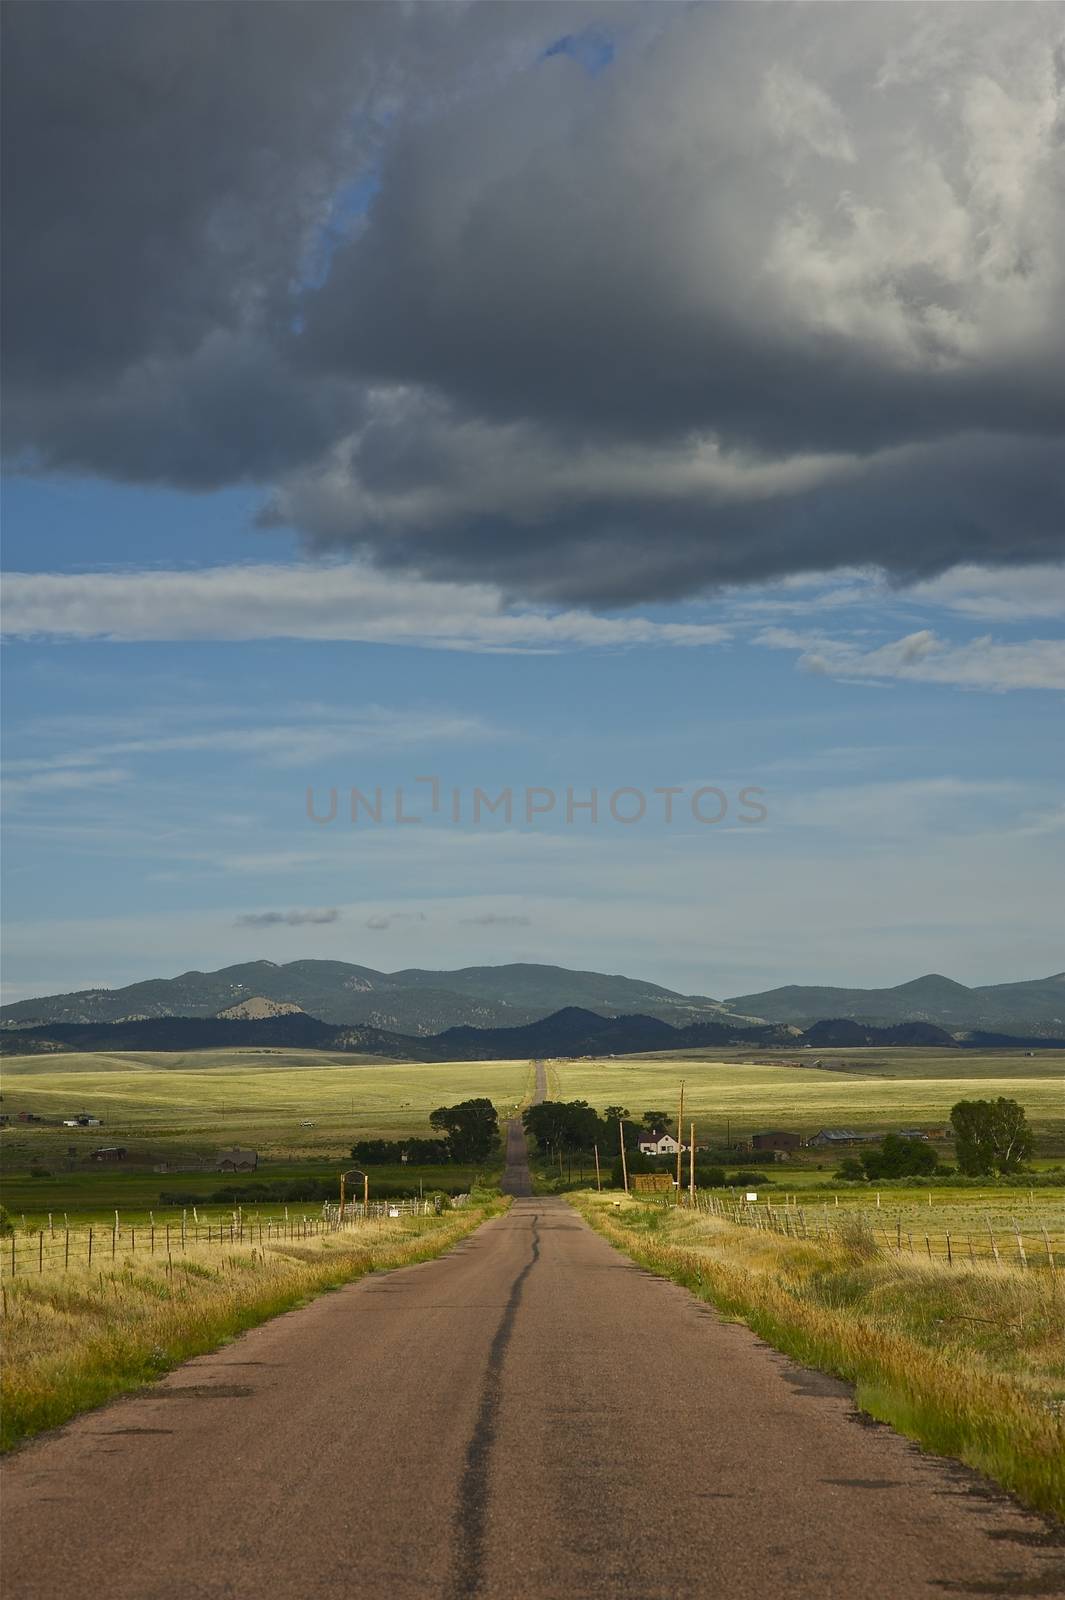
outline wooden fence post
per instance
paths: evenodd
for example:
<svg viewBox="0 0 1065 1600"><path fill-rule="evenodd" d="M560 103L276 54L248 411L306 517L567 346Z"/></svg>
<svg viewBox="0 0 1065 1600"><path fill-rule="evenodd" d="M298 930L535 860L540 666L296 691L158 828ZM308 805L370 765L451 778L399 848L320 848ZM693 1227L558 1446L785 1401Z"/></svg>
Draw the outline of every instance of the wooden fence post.
<svg viewBox="0 0 1065 1600"><path fill-rule="evenodd" d="M1000 1264L1000 1257L990 1217L988 1217L987 1224L993 1256L996 1264Z"/></svg>
<svg viewBox="0 0 1065 1600"><path fill-rule="evenodd" d="M1056 1276L1056 1262L1046 1227L1043 1225L1041 1230L1048 1259L1052 1274Z"/></svg>
<svg viewBox="0 0 1065 1600"><path fill-rule="evenodd" d="M69 1270L70 1236L70 1231L68 1227L65 1230L64 1255L64 1270Z"/></svg>
<svg viewBox="0 0 1065 1600"><path fill-rule="evenodd" d="M93 1240L93 1229L91 1225L88 1230L87 1253L87 1261L90 1266L92 1262Z"/></svg>
<svg viewBox="0 0 1065 1600"><path fill-rule="evenodd" d="M43 1243L44 1235L43 1230L39 1232L39 1273L43 1273Z"/></svg>
<svg viewBox="0 0 1065 1600"><path fill-rule="evenodd" d="M1023 1267L1027 1268L1027 1258L1024 1247L1022 1236L1016 1219L1014 1219L1014 1225L1016 1241L1020 1260Z"/></svg>

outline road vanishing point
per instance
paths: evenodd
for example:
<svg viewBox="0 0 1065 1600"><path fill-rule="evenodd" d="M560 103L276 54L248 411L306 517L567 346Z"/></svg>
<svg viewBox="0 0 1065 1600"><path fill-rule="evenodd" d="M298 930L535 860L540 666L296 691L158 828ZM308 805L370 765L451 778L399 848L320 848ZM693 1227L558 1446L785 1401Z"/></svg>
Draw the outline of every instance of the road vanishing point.
<svg viewBox="0 0 1065 1600"><path fill-rule="evenodd" d="M9 1457L3 1471L3 1571L5 1600L409 1600L584 1600L720 1596L724 1600L943 1600L950 1596L1065 1596L1063 1537L965 1469L927 1454L857 1413L845 1387L789 1361L675 1285L646 1273L600 1238L561 1199L532 1197L521 1127L510 1125L506 1183L515 1203L438 1260L361 1279L259 1327L217 1352L188 1362L148 1390L85 1415Z"/></svg>

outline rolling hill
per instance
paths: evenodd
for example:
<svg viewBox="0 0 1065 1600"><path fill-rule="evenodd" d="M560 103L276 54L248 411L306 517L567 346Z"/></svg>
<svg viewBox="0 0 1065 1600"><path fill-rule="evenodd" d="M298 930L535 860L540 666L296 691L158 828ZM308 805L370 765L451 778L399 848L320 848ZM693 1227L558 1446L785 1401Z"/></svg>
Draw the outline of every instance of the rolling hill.
<svg viewBox="0 0 1065 1600"><path fill-rule="evenodd" d="M786 1047L813 1049L907 1045L928 1048L1015 1048L1025 1044L1062 1045L1063 1040L1030 1040L975 1033L961 1040L928 1023L907 1023L881 1028L844 1019L821 1021L804 1033L786 1024L762 1024L741 1029L713 1019L676 1027L658 1018L638 1014L609 1017L571 1006L538 1021L514 1027L478 1029L462 1025L431 1036L404 1035L368 1026L327 1024L300 1011L255 1018L153 1018L89 1024L56 1023L36 1029L10 1029L0 1034L0 1052L7 1055L105 1051L171 1051L286 1048L381 1056L391 1059L429 1062L624 1055L739 1046L749 1048Z"/></svg>
<svg viewBox="0 0 1065 1600"><path fill-rule="evenodd" d="M970 988L935 973L886 989L862 989L813 986L788 986L761 993L736 996L726 1002L727 1008L772 1022L790 1022L804 1027L821 1018L846 1019L882 1026L903 1022L927 1022L952 1032L980 1030L1039 1036L1059 1036L1065 1032L1065 972L1042 979Z"/></svg>

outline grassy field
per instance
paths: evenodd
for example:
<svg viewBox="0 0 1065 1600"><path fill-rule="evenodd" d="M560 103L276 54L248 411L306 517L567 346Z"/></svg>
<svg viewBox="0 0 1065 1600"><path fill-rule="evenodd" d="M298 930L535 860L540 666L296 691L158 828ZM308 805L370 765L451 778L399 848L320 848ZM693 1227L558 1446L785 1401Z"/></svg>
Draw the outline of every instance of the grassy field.
<svg viewBox="0 0 1065 1600"><path fill-rule="evenodd" d="M694 1051L667 1057L646 1056L552 1062L547 1065L551 1098L586 1099L600 1111L608 1104L624 1104L637 1119L644 1109L669 1109L674 1118L680 1080L685 1084L685 1121L695 1121L698 1142L734 1140L772 1129L794 1130L808 1136L825 1127L850 1127L863 1132L947 1125L951 1106L960 1099L1008 1096L1020 1100L1036 1133L1038 1153L1045 1158L1065 1156L1065 1052L1045 1051L1030 1059L1020 1052L881 1050L819 1051L813 1059L842 1064L842 1069L799 1065L794 1051L778 1060L760 1054L757 1060L723 1059ZM809 1153L809 1161L835 1166L836 1152Z"/></svg>
<svg viewBox="0 0 1065 1600"><path fill-rule="evenodd" d="M218 1149L237 1145L257 1150L261 1164L255 1178L319 1177L342 1166L355 1139L430 1136L429 1112L437 1106L476 1096L490 1096L503 1119L527 1096L534 1078L528 1062L389 1064L309 1053L233 1050L187 1054L69 1054L13 1057L5 1059L3 1109L13 1120L0 1134L4 1174L3 1199L13 1213L77 1210L85 1217L102 1207L145 1208L165 1189L210 1192L226 1183L218 1174L198 1170ZM417 1189L419 1175L429 1187L445 1181L461 1187L476 1174L455 1168L416 1171L379 1168L378 1180L404 1177ZM105 1145L126 1145L130 1155L123 1167L89 1167L89 1152ZM83 1111L102 1119L98 1128L64 1128L60 1121ZM49 1119L44 1125L17 1122L21 1110ZM162 1175L151 1169L165 1163L172 1170ZM30 1177L35 1167L49 1176Z"/></svg>
<svg viewBox="0 0 1065 1600"><path fill-rule="evenodd" d="M63 1271L60 1257L46 1258L45 1271L6 1276L2 1286L2 1316L5 1352L2 1377L3 1448L8 1448L118 1394L143 1386L188 1357L216 1348L227 1339L315 1295L372 1271L409 1264L442 1253L506 1203L487 1198L443 1215L367 1222L314 1237L228 1245L188 1242L187 1248L150 1255L121 1245L114 1259L103 1250L91 1266L81 1254Z"/></svg>
<svg viewBox="0 0 1065 1600"><path fill-rule="evenodd" d="M572 1201L607 1237L643 1265L682 1284L792 1357L855 1384L857 1406L929 1448L967 1462L1041 1510L1065 1516L1065 1273L1006 1265L933 1262L879 1247L875 1235L858 1223L823 1241L743 1227L701 1211L582 1194Z"/></svg>

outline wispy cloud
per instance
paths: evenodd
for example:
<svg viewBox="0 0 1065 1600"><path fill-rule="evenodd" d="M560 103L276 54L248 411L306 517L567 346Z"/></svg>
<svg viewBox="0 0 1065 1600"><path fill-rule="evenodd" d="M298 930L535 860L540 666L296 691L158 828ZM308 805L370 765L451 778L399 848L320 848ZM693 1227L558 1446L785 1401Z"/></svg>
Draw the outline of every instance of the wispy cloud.
<svg viewBox="0 0 1065 1600"><path fill-rule="evenodd" d="M477 714L446 708L369 705L350 707L314 703L259 710L219 706L162 707L145 716L69 720L65 717L32 725L34 739L93 739L91 745L6 765L11 777L5 788L9 798L26 793L91 788L133 777L125 768L104 763L163 755L216 754L283 770L371 750L376 753L440 745L472 744L504 736L504 731Z"/></svg>
<svg viewBox="0 0 1065 1600"><path fill-rule="evenodd" d="M516 652L640 646L707 646L728 638L727 629L712 624L656 622L639 616L607 617L580 610L515 609L506 607L501 592L490 584L437 582L379 572L357 562L338 564L246 565L183 571L63 573L10 573L5 579L4 631L11 636L118 641L227 641L274 638L346 641L486 652Z"/></svg>
<svg viewBox="0 0 1065 1600"><path fill-rule="evenodd" d="M134 774L124 768L95 766L74 756L68 762L44 763L36 770L28 770L3 779L3 795L6 802L15 802L38 795L59 794L109 787L129 781ZM23 764L24 768L29 768L31 764Z"/></svg>
<svg viewBox="0 0 1065 1600"><path fill-rule="evenodd" d="M1003 816L1015 811L1022 789L1011 780L971 779L949 776L876 781L812 790L781 803L782 820L787 824L862 835L873 845L905 837L915 839L928 830L940 831L948 821L955 836L985 829L992 809Z"/></svg>

